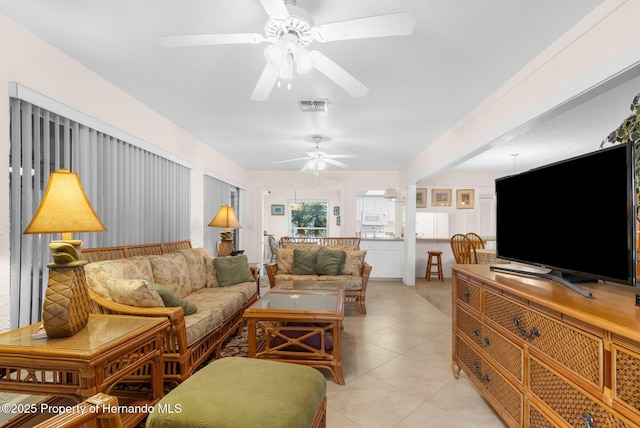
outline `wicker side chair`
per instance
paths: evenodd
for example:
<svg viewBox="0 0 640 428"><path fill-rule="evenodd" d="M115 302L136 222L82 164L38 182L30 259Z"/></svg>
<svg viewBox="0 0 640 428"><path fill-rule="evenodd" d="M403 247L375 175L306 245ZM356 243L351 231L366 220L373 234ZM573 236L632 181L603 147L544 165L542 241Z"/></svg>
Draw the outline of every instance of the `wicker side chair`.
<svg viewBox="0 0 640 428"><path fill-rule="evenodd" d="M472 246L469 240L465 235L461 234L456 234L451 237L451 247L457 264L468 264L475 263L475 251Z"/></svg>
<svg viewBox="0 0 640 428"><path fill-rule="evenodd" d="M480 249L484 249L485 245L483 240L478 234L471 232L464 235L469 241L472 249L471 253L472 257L472 262L477 264L477 258L475 250Z"/></svg>

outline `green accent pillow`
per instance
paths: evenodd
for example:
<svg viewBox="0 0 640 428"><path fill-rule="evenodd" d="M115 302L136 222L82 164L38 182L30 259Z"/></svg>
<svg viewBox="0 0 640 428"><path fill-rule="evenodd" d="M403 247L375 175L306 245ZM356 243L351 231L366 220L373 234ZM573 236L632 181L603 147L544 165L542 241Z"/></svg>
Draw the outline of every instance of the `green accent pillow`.
<svg viewBox="0 0 640 428"><path fill-rule="evenodd" d="M316 275L316 264L318 249L299 249L297 248L293 250L293 258L292 273L295 275Z"/></svg>
<svg viewBox="0 0 640 428"><path fill-rule="evenodd" d="M248 259L246 255L235 255L237 256L217 257L214 260L214 265L218 282L221 287L233 285L246 282L253 282L254 278L248 264Z"/></svg>
<svg viewBox="0 0 640 428"><path fill-rule="evenodd" d="M319 249L317 256L316 269L317 275L340 275L344 263L346 258L346 252L342 250L334 250L323 247Z"/></svg>
<svg viewBox="0 0 640 428"><path fill-rule="evenodd" d="M166 307L182 307L185 316L193 314L197 311L197 307L192 303L182 299L172 294L170 290L163 286L155 283L151 283L151 285L157 292L160 296Z"/></svg>

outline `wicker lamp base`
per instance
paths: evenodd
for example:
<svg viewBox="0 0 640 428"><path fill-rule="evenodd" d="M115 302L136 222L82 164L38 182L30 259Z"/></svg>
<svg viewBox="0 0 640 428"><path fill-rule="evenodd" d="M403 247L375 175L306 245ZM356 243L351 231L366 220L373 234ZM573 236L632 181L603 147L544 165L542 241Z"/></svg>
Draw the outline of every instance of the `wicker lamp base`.
<svg viewBox="0 0 640 428"><path fill-rule="evenodd" d="M43 306L42 319L44 328L48 337L65 337L72 336L84 328L88 321L91 306L83 266L87 262L78 262L82 264L74 266L57 267L53 264L49 265L50 269L48 285Z"/></svg>
<svg viewBox="0 0 640 428"><path fill-rule="evenodd" d="M219 242L217 247L218 257L223 257L231 255L231 254L234 250L233 242L230 240L223 240Z"/></svg>

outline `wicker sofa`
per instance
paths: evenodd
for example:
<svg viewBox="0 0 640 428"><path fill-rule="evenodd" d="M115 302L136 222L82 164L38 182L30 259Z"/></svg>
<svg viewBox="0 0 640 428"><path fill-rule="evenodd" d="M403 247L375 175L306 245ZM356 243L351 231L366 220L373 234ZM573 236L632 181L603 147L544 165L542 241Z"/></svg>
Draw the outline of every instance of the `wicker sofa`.
<svg viewBox="0 0 640 428"><path fill-rule="evenodd" d="M219 358L222 342L235 331L240 331L244 309L257 301L259 290L257 269L246 266L248 274L240 283L231 285L219 283L218 278L223 271L216 272L216 266L228 261L236 263L247 256L222 258L216 262L214 257L208 255L204 248L192 248L190 240L176 242L89 249L82 250L81 257L89 263L84 268L94 313L168 317L172 325L164 332L164 381L179 383L188 377L206 360L214 354ZM197 307L197 312L186 316L182 306L155 306L156 297L148 288L162 285L177 297ZM128 294L132 287L136 290L134 297Z"/></svg>
<svg viewBox="0 0 640 428"><path fill-rule="evenodd" d="M275 249L276 255L276 262L265 266L271 287L275 286L278 281L308 280L329 281L341 280L345 282L345 304L358 305L359 313L366 314L366 290L372 266L363 261L367 251L360 251L360 237L329 237L315 238L293 237L282 237L279 242L279 246ZM328 249L345 251L346 257L339 275L305 274L294 273L295 269L294 250L299 249L318 249L323 247Z"/></svg>

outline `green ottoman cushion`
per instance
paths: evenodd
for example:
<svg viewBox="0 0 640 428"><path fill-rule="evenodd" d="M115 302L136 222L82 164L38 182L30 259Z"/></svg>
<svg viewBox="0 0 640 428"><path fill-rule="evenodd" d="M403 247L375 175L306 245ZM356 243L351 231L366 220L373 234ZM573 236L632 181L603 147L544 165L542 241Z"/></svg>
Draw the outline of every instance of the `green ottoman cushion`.
<svg viewBox="0 0 640 428"><path fill-rule="evenodd" d="M259 428L307 428L312 426L317 412L326 394L326 382L324 376L318 371L309 367L286 363L238 357L229 357L214 361L191 376L162 398L149 415L146 424L146 428L177 428L184 427L197 428Z"/></svg>

